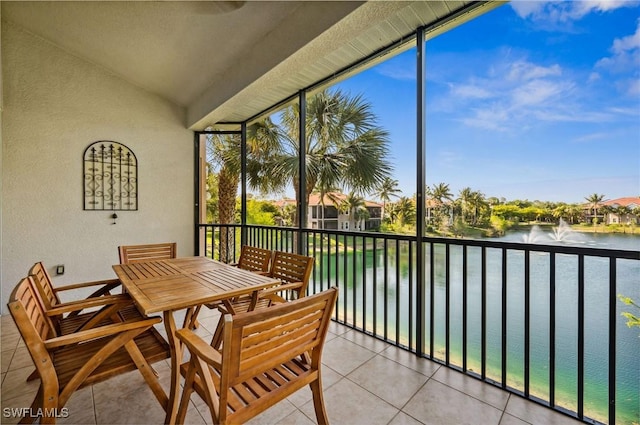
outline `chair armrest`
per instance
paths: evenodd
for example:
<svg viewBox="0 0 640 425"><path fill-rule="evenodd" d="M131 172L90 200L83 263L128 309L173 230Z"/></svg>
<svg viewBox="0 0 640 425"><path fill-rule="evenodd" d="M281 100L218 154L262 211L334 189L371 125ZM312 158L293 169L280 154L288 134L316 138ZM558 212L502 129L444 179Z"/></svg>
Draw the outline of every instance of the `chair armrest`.
<svg viewBox="0 0 640 425"><path fill-rule="evenodd" d="M46 312L47 316L56 316L71 312L80 311L89 308L100 307L108 305L120 304L124 306L134 303L128 294L117 294L115 295L111 295L63 303L57 305Z"/></svg>
<svg viewBox="0 0 640 425"><path fill-rule="evenodd" d="M121 284L121 281L118 279L106 279L108 280L103 280L72 284L58 287L54 288L54 292L60 292L62 291L78 289L101 285L104 286L109 286L113 288Z"/></svg>
<svg viewBox="0 0 640 425"><path fill-rule="evenodd" d="M282 291L296 289L300 288L303 284L303 282L294 282L292 283L284 284L264 289L258 292L258 297L263 298L268 296L272 294L276 294Z"/></svg>
<svg viewBox="0 0 640 425"><path fill-rule="evenodd" d="M212 366L217 368L220 370L222 367L222 358L220 352L216 350L210 345L206 343L203 339L187 328L177 330L176 336L187 346L191 353L191 356L197 356ZM227 315L223 320L227 321Z"/></svg>
<svg viewBox="0 0 640 425"><path fill-rule="evenodd" d="M155 317L142 320L124 322L106 325L53 338L44 341L45 347L49 350L55 348L78 343L108 336L115 335L130 330L142 328L149 328L163 321L158 317Z"/></svg>

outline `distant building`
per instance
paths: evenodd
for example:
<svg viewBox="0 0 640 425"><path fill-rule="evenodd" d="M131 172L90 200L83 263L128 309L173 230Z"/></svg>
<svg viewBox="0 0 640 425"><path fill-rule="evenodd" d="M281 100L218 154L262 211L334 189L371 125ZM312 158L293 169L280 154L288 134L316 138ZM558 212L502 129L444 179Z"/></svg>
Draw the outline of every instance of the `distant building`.
<svg viewBox="0 0 640 425"><path fill-rule="evenodd" d="M603 208L604 220L605 224L639 224L638 210L640 207L640 197L626 197L605 201L599 204L599 208Z"/></svg>
<svg viewBox="0 0 640 425"><path fill-rule="evenodd" d="M366 200L362 206L365 208L367 213L359 217L350 217L351 211L340 209L340 203L347 199L347 195L340 193L327 193L322 200L319 194L311 194L309 198L308 207L308 224L310 228L316 229L349 230L376 230L380 228L382 216L382 204Z"/></svg>
<svg viewBox="0 0 640 425"><path fill-rule="evenodd" d="M340 208L340 203L347 199L347 195L340 193L329 193L324 195L324 199L321 199L319 194L310 194L307 209L307 223L309 228L316 229L345 230L376 230L380 228L382 216L382 211L383 205L372 201L365 200L362 206L366 210L366 214L359 215L358 217L351 217L352 212ZM276 218L276 225L280 226L287 225L286 211L296 205L295 199L283 199L272 202L282 211L282 215Z"/></svg>

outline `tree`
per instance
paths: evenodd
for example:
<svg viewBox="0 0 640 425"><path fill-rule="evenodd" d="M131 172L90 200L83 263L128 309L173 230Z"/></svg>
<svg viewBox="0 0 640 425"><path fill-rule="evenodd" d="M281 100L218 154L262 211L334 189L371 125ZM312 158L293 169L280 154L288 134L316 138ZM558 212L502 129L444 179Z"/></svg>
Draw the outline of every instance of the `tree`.
<svg viewBox="0 0 640 425"><path fill-rule="evenodd" d="M240 176L240 162L239 158L240 148L240 140L237 135L209 134L207 138L206 152L208 164L211 172L217 172L218 194L218 219L220 224L230 224L235 223L236 203L236 197ZM235 246L234 229L221 228L219 241L220 259L227 262L232 256Z"/></svg>
<svg viewBox="0 0 640 425"><path fill-rule="evenodd" d="M600 194L594 193L585 198L586 201L590 203L592 214L594 224L598 223L597 222L597 214L599 203L605 198L605 194Z"/></svg>
<svg viewBox="0 0 640 425"><path fill-rule="evenodd" d="M390 176L391 166L388 160L388 133L376 124L378 120L371 110L371 105L360 96L350 96L339 90L324 90L307 101L306 135L307 135L305 156L306 205L311 193L316 189L321 196L336 187L358 193L367 193L375 190ZM278 134L279 144L264 152L259 174L261 178L260 187L271 192L277 192L292 186L296 197L296 201L300 201L299 184L299 145L298 141L299 111L298 105L293 105L284 110L282 117L282 132Z"/></svg>
<svg viewBox="0 0 640 425"><path fill-rule="evenodd" d="M364 199L352 192L338 204L338 208L340 211L349 215L348 226L349 230L363 230L364 221L369 216Z"/></svg>
<svg viewBox="0 0 640 425"><path fill-rule="evenodd" d="M416 206L414 202L411 198L405 197L400 197L396 204L395 202L394 212L396 219L399 223L400 226L415 225L416 219Z"/></svg>
<svg viewBox="0 0 640 425"><path fill-rule="evenodd" d="M232 224L236 222L236 200L240 178L242 160L241 155L241 140L238 134L207 134L206 155L210 173L215 173L217 180L217 219L219 224ZM251 125L247 130L247 171L250 188L261 190L260 166L264 158L264 152L269 152L277 148L280 137L280 129L268 118ZM220 259L225 262L232 258L235 247L235 234L234 230L220 229Z"/></svg>
<svg viewBox="0 0 640 425"><path fill-rule="evenodd" d="M398 188L398 181L390 178L391 177L386 177L377 189L376 194L383 203L381 218L381 221L384 221L385 217L386 208L386 204L391 201L391 197L400 197L396 194L401 192Z"/></svg>
<svg viewBox="0 0 640 425"><path fill-rule="evenodd" d="M446 219L448 224L453 224L453 210L451 204L453 195L448 184L442 183L434 184L433 188L428 189L428 193L431 198L435 200L437 204L435 221L440 222L438 223L443 224Z"/></svg>

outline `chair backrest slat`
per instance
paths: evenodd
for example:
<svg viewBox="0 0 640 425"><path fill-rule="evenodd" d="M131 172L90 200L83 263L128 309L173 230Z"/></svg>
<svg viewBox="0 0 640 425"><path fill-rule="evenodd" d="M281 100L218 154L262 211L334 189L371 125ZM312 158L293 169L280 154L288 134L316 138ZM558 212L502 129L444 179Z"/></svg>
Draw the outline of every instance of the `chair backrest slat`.
<svg viewBox="0 0 640 425"><path fill-rule="evenodd" d="M140 245L118 246L120 263L123 264L146 261L168 259L176 258L177 250L177 243L173 242L169 243L150 244Z"/></svg>
<svg viewBox="0 0 640 425"><path fill-rule="evenodd" d="M319 366L322 345L326 336L337 294L337 288L332 288L318 294L287 303L280 304L269 308L256 310L252 312L238 314L232 317L230 323L226 323L224 329L225 335L223 345L223 372L231 387L263 371L269 370L288 360L306 353L310 354L314 368Z"/></svg>
<svg viewBox="0 0 640 425"><path fill-rule="evenodd" d="M29 275L31 275L35 284L36 290L37 290L44 305L44 309L48 310L61 303L61 302L54 289L51 277L42 262L36 262L29 271Z"/></svg>
<svg viewBox="0 0 640 425"><path fill-rule="evenodd" d="M262 248L245 245L242 248L240 257L238 263L238 268L256 272L269 272L269 270L272 254L270 250Z"/></svg>
<svg viewBox="0 0 640 425"><path fill-rule="evenodd" d="M284 284L298 282L302 282L301 287L295 291L298 299L303 297L306 293L314 262L313 257L306 256L280 251L274 251L270 273L270 277L280 280Z"/></svg>
<svg viewBox="0 0 640 425"><path fill-rule="evenodd" d="M43 341L57 335L57 333L51 321L45 313L34 287L34 283L31 276L21 279L10 296L9 304L9 309L26 343L27 334L34 340L33 343L38 343L43 344Z"/></svg>

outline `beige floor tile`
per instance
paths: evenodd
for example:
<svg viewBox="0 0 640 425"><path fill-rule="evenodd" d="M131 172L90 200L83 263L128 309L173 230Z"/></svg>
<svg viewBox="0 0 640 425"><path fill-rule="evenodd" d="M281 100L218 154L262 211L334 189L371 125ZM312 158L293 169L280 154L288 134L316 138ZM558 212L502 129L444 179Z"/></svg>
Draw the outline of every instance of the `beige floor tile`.
<svg viewBox="0 0 640 425"><path fill-rule="evenodd" d="M0 338L0 346L2 351L15 350L19 345L21 341L21 337L19 333L10 333L4 334L4 332Z"/></svg>
<svg viewBox="0 0 640 425"><path fill-rule="evenodd" d="M26 380L29 375L33 372L33 368L29 367L25 368L13 369L8 371L2 383L2 393L3 397L9 397L13 398L25 393L34 395L40 384L39 378L28 382Z"/></svg>
<svg viewBox="0 0 640 425"><path fill-rule="evenodd" d="M407 402L420 388L429 378L382 356L376 356L359 367L346 377L399 409L402 408Z"/></svg>
<svg viewBox="0 0 640 425"><path fill-rule="evenodd" d="M454 370L441 366L432 378L436 380L493 406L503 411L509 398L509 393L491 385L488 385L479 380Z"/></svg>
<svg viewBox="0 0 640 425"><path fill-rule="evenodd" d="M85 387L75 392L70 398L65 407L68 414L67 417L58 418L57 423L63 425L73 424L84 425L96 425L96 421L95 408L94 408L92 387Z"/></svg>
<svg viewBox="0 0 640 425"><path fill-rule="evenodd" d="M296 409L294 412L279 421L277 425L313 425L316 423L315 420L312 420L305 415L300 411Z"/></svg>
<svg viewBox="0 0 640 425"><path fill-rule="evenodd" d="M354 330L350 330L343 334L342 337L374 352L379 353L384 350L390 347L391 345L387 343L376 338L371 337L361 332Z"/></svg>
<svg viewBox="0 0 640 425"><path fill-rule="evenodd" d="M419 421L403 412L399 412L392 420L389 424L390 425L422 425L422 422Z"/></svg>
<svg viewBox="0 0 640 425"><path fill-rule="evenodd" d="M528 425L528 423L511 415L504 413L500 421L500 425Z"/></svg>
<svg viewBox="0 0 640 425"><path fill-rule="evenodd" d="M24 347L18 347L15 351L9 367L10 370L16 369L24 367L28 367L35 371L35 367L30 354L26 346Z"/></svg>
<svg viewBox="0 0 640 425"><path fill-rule="evenodd" d="M432 376L442 365L423 358L418 357L412 353L397 347L391 346L379 354L385 357L422 374L428 377Z"/></svg>
<svg viewBox="0 0 640 425"><path fill-rule="evenodd" d="M398 409L347 379L342 379L324 392L325 406L329 420L332 425L387 425L399 411ZM307 416L311 418L315 418L314 410L312 402L307 402L300 410Z"/></svg>
<svg viewBox="0 0 640 425"><path fill-rule="evenodd" d="M2 373L6 373L8 371L11 361L16 350L14 349L10 349L12 350L5 350L1 352L0 357L0 365L1 371Z"/></svg>
<svg viewBox="0 0 640 425"><path fill-rule="evenodd" d="M148 385L138 370L133 370L122 374L112 377L105 381L100 382L93 385L95 399L98 400L104 397L109 398L111 394L120 394L125 395L142 391L149 391L153 400L158 404L157 400L150 391ZM151 365L158 374L158 378L161 385L167 394L169 394L171 377L170 374L170 367L164 360Z"/></svg>
<svg viewBox="0 0 640 425"><path fill-rule="evenodd" d="M96 418L98 424L159 424L163 423L165 416L164 410L148 387L136 387L136 391L127 391L127 388L120 386L118 391L110 392L99 392L94 389Z"/></svg>
<svg viewBox="0 0 640 425"><path fill-rule="evenodd" d="M346 375L376 355L375 353L359 345L340 337L341 338L335 338L325 343L323 354L323 363L327 366L333 369L342 375Z"/></svg>
<svg viewBox="0 0 640 425"><path fill-rule="evenodd" d="M280 421L297 411L296 407L292 403L285 399L277 403L255 417L246 422L246 425L268 425L279 424Z"/></svg>
<svg viewBox="0 0 640 425"><path fill-rule="evenodd" d="M505 412L528 423L544 425L574 425L582 422L553 410L529 401L515 395L510 395Z"/></svg>
<svg viewBox="0 0 640 425"><path fill-rule="evenodd" d="M29 409L33 401L36 394L37 388L33 390L33 391L14 396L10 393L5 393L3 390L1 406L2 410L2 415L0 419L0 423L5 424L17 424L21 417L23 410L21 409Z"/></svg>
<svg viewBox="0 0 640 425"><path fill-rule="evenodd" d="M294 405L299 408L300 407L312 399L312 394L311 390L309 386L305 386L287 398ZM330 387L336 383L344 377L331 369L327 367L322 367L321 371L322 375L322 380L323 390L326 391Z"/></svg>
<svg viewBox="0 0 640 425"><path fill-rule="evenodd" d="M415 395L402 410L414 418L426 424L457 425L497 425L502 415L502 411L432 379L430 379Z"/></svg>
<svg viewBox="0 0 640 425"><path fill-rule="evenodd" d="M336 322L332 321L329 326L329 332L330 332L338 336L350 331L352 329L348 327L340 324Z"/></svg>

